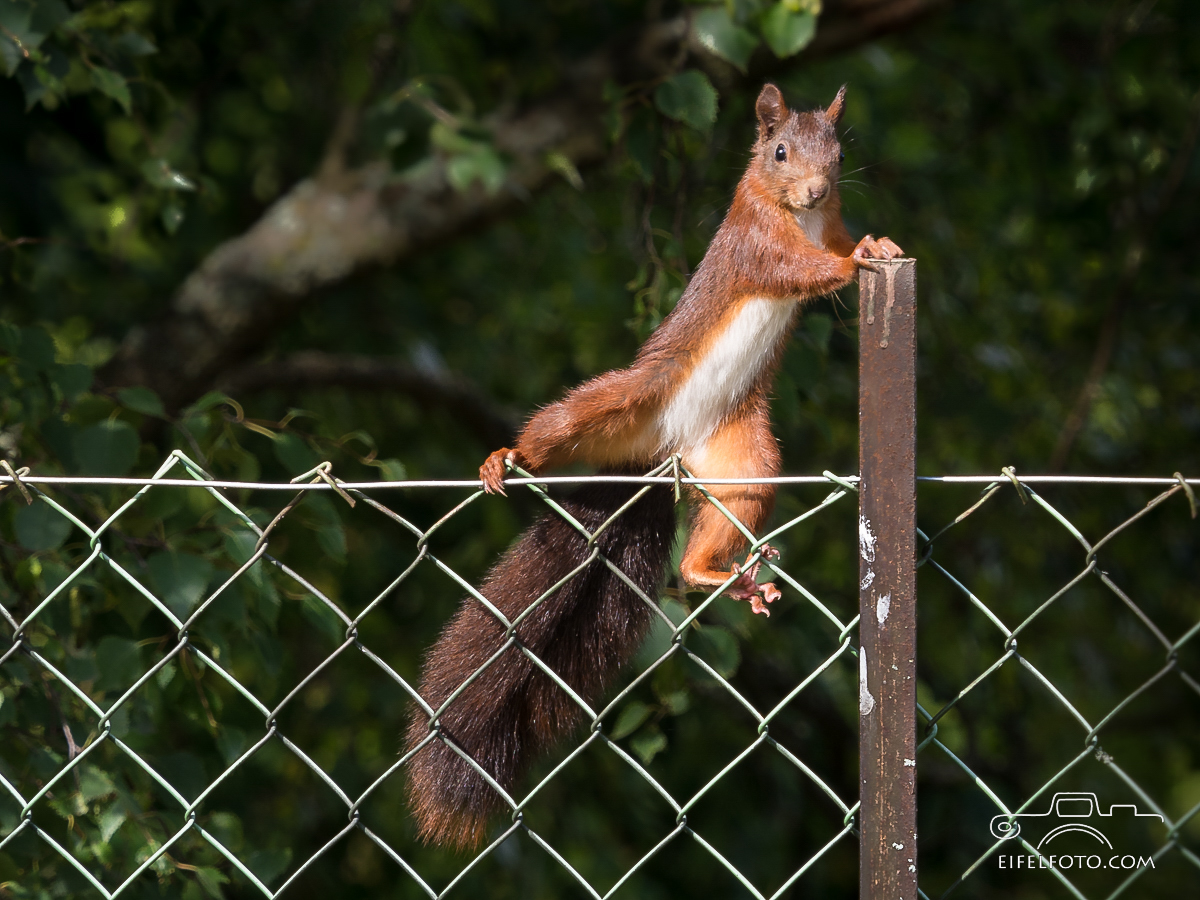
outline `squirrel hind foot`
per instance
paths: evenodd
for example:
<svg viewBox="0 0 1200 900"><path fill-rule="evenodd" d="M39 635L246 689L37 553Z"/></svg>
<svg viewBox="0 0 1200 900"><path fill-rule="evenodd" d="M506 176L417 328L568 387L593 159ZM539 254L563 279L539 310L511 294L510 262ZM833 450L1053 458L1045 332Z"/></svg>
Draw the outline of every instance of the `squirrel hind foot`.
<svg viewBox="0 0 1200 900"><path fill-rule="evenodd" d="M774 603L782 594L772 582L758 584L755 579L759 565L757 563L743 573L738 565L734 565L732 571L739 576L723 593L736 600L750 601L753 614L771 615L765 604Z"/></svg>

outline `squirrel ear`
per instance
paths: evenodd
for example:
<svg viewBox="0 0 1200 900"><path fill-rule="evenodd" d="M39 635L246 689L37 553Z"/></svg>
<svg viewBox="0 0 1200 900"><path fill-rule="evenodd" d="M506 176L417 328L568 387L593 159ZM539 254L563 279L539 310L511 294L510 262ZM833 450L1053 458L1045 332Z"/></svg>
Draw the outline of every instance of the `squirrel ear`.
<svg viewBox="0 0 1200 900"><path fill-rule="evenodd" d="M760 136L771 137L776 129L781 125L788 113L782 94L774 84L767 83L762 89L756 103L756 111L759 123Z"/></svg>
<svg viewBox="0 0 1200 900"><path fill-rule="evenodd" d="M844 111L845 101L845 97L847 86L843 85L839 90L834 99L825 111L824 115L831 123L836 125L840 120Z"/></svg>

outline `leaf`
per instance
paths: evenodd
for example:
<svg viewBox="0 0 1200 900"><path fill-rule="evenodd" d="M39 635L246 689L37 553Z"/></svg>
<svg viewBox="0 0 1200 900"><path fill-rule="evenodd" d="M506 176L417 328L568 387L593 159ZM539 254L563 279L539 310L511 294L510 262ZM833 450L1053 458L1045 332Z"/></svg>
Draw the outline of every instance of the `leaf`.
<svg viewBox="0 0 1200 900"><path fill-rule="evenodd" d="M506 172L505 166L501 158L491 147L484 145L477 145L473 151L453 156L447 164L446 175L451 185L460 192L468 190L475 181L480 181L487 194L495 194L504 184Z"/></svg>
<svg viewBox="0 0 1200 900"><path fill-rule="evenodd" d="M109 775L102 770L92 765L83 765L81 769L79 785L82 799L88 804L93 800L109 796L115 793L117 789Z"/></svg>
<svg viewBox="0 0 1200 900"><path fill-rule="evenodd" d="M208 783L203 762L199 756L189 750L157 754L153 764L161 776L185 798L196 798L204 789Z"/></svg>
<svg viewBox="0 0 1200 900"><path fill-rule="evenodd" d="M57 366L53 373L53 381L58 386L66 403L73 403L79 396L90 388L93 380L93 372L90 366L81 363L73 363Z"/></svg>
<svg viewBox="0 0 1200 900"><path fill-rule="evenodd" d="M274 850L261 850L250 853L246 860L247 867L264 883L268 883L273 880L284 871L290 862L292 854L289 848Z"/></svg>
<svg viewBox="0 0 1200 900"><path fill-rule="evenodd" d="M100 66L92 66L90 70L92 84L95 88L121 105L127 115L131 113L131 95L125 79L118 73L110 69Z"/></svg>
<svg viewBox="0 0 1200 900"><path fill-rule="evenodd" d="M111 635L107 635L100 640L96 647L96 664L99 674L96 684L97 690L122 692L138 679L143 671L138 644L132 640Z"/></svg>
<svg viewBox="0 0 1200 900"><path fill-rule="evenodd" d="M741 661L740 646L735 636L726 629L716 626L707 625L702 627L694 637L694 648L703 659L720 675L725 678L730 678L736 673Z"/></svg>
<svg viewBox="0 0 1200 900"><path fill-rule="evenodd" d="M98 822L101 836L104 843L109 843L116 832L128 817L128 813L124 801L119 798L101 815Z"/></svg>
<svg viewBox="0 0 1200 900"><path fill-rule="evenodd" d="M403 462L397 459L391 458L373 461L371 464L380 470L381 481L404 481L407 477L407 471Z"/></svg>
<svg viewBox="0 0 1200 900"><path fill-rule="evenodd" d="M303 506L303 515L317 531L317 541L322 550L338 563L345 563L347 547L344 527L337 508L329 495L310 493L305 499Z"/></svg>
<svg viewBox="0 0 1200 900"><path fill-rule="evenodd" d="M582 176L572 160L563 153L555 151L546 155L546 163L549 168L559 174L574 188L581 191L584 187Z"/></svg>
<svg viewBox="0 0 1200 900"><path fill-rule="evenodd" d="M666 710L670 715L675 716L681 715L689 709L691 704L691 694L686 690L681 690L668 694L662 698Z"/></svg>
<svg viewBox="0 0 1200 900"><path fill-rule="evenodd" d="M121 420L107 420L82 430L73 436L72 444L81 475L88 475L120 477L127 474L135 463L140 445L138 435L131 425Z"/></svg>
<svg viewBox="0 0 1200 900"><path fill-rule="evenodd" d="M166 688L173 679L177 669L176 664L172 661L162 667L155 676L155 680L160 688Z"/></svg>
<svg viewBox="0 0 1200 900"><path fill-rule="evenodd" d="M652 708L648 705L638 701L632 701L623 708L614 725L610 737L614 740L619 740L633 733L648 719L652 712Z"/></svg>
<svg viewBox="0 0 1200 900"><path fill-rule="evenodd" d="M56 28L70 18L72 12L62 0L37 0L33 5L32 24L34 30L43 34L48 35Z"/></svg>
<svg viewBox="0 0 1200 900"><path fill-rule="evenodd" d="M320 462L318 454L297 434L290 432L281 432L273 437L275 454L280 463L294 476L310 470Z"/></svg>
<svg viewBox="0 0 1200 900"><path fill-rule="evenodd" d="M658 753L666 749L667 745L667 738L656 728L642 733L633 739L630 745L634 752L641 760L643 764L648 765Z"/></svg>
<svg viewBox="0 0 1200 900"><path fill-rule="evenodd" d="M5 75L11 77L17 70L24 58L20 48L6 33L0 31L0 64L3 68Z"/></svg>
<svg viewBox="0 0 1200 900"><path fill-rule="evenodd" d="M142 174L151 185L158 188L175 191L196 191L196 183L171 167L165 159L158 158L146 160L141 167Z"/></svg>
<svg viewBox="0 0 1200 900"><path fill-rule="evenodd" d="M759 42L751 32L735 23L724 6L713 6L700 11L694 18L693 25L696 38L701 45L714 54L726 60L744 72L750 57Z"/></svg>
<svg viewBox="0 0 1200 900"><path fill-rule="evenodd" d="M186 553L170 551L154 553L147 561L150 579L158 597L179 618L184 619L206 594L209 580L214 572L213 565L201 557Z"/></svg>
<svg viewBox="0 0 1200 900"><path fill-rule="evenodd" d="M164 229L169 235L173 235L177 232L185 217L185 213L182 207L178 204L173 202L167 204L163 209L161 213L161 221Z"/></svg>
<svg viewBox="0 0 1200 900"><path fill-rule="evenodd" d="M47 110L56 109L65 91L61 78L69 68L69 63L61 53L42 53L47 64L40 63L22 68L17 72L17 80L24 91L26 111L30 110L40 102Z"/></svg>
<svg viewBox="0 0 1200 900"><path fill-rule="evenodd" d="M159 50L151 40L136 32L131 31L123 34L114 41L114 47L119 51L129 56L138 57L156 54Z"/></svg>
<svg viewBox="0 0 1200 900"><path fill-rule="evenodd" d="M218 869L212 867L200 866L195 869L197 879L208 895L219 900L223 900L224 895L220 885L229 883L229 878Z"/></svg>
<svg viewBox="0 0 1200 900"><path fill-rule="evenodd" d="M765 40L777 57L786 58L794 55L810 43L815 35L817 19L812 12L791 10L785 0L781 0L766 13L761 22L762 30Z"/></svg>
<svg viewBox="0 0 1200 900"><path fill-rule="evenodd" d="M29 506L21 505L17 510L14 517L14 527L18 543L27 550L36 552L55 549L62 545L73 529L73 523L44 501Z"/></svg>
<svg viewBox="0 0 1200 900"><path fill-rule="evenodd" d="M323 600L310 594L306 594L301 602L301 611L306 619L332 642L336 644L345 639L345 625L337 615Z"/></svg>
<svg viewBox="0 0 1200 900"><path fill-rule="evenodd" d="M222 392L218 391L210 391L202 396L188 408L187 413L192 414L205 412L220 405L230 402L228 396Z"/></svg>
<svg viewBox="0 0 1200 900"><path fill-rule="evenodd" d="M216 738L217 747L227 767L232 764L241 756L248 743L245 731L232 726L222 724Z"/></svg>
<svg viewBox="0 0 1200 900"><path fill-rule="evenodd" d="M54 363L56 351L53 339L45 329L38 326L32 326L21 329L19 347L16 352L18 357L37 371L47 371Z"/></svg>
<svg viewBox="0 0 1200 900"><path fill-rule="evenodd" d="M37 49L48 34L48 29L41 27L41 21L35 24L33 20L33 11L28 4L15 2L15 0L0 0L0 58L7 76L12 76L29 53Z"/></svg>
<svg viewBox="0 0 1200 900"><path fill-rule="evenodd" d="M160 417L165 415L163 404L157 395L149 388L142 386L136 386L117 390L117 398L121 405L133 411L146 415Z"/></svg>
<svg viewBox="0 0 1200 900"><path fill-rule="evenodd" d="M672 76L655 90L655 104L663 114L675 120L683 122L700 131L708 131L716 119L718 98L717 93L705 74L697 70L689 70Z"/></svg>

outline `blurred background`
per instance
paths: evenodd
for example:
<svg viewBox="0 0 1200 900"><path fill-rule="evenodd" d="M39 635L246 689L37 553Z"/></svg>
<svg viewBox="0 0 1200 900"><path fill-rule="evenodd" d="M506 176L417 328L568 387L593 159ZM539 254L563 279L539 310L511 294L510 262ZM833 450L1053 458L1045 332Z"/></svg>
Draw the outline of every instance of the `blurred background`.
<svg viewBox="0 0 1200 900"><path fill-rule="evenodd" d="M845 82L843 207L850 232L890 236L919 261L919 473L1200 474L1200 275L1191 246L1200 191L1200 24L1182 0L1042 3L1031 0L734 0L728 3L464 0L335 3L0 0L0 456L37 474L149 475L177 448L219 479L285 481L326 459L344 480L468 479L531 410L589 376L624 364L676 301L725 212L754 136L753 98L768 79L798 108L826 104ZM1174 817L1200 804L1199 659L1185 637L1200 619L1200 538L1181 495L1111 542L1103 566L1175 646L1168 674L1115 717L1101 743L1148 796ZM857 472L856 295L852 289L808 305L776 384L772 414L788 473ZM841 829L842 813L776 755L735 770L690 820L768 896ZM295 757L273 741L201 808L200 821L274 888L345 826L345 809ZM119 732L191 799L263 734L262 716L186 652L136 694ZM168 623L111 571L94 565L41 614L25 638L93 699L112 701L174 645ZM198 622L194 636L271 706L344 639L344 627L287 576L255 570ZM1085 731L1013 664L940 722L939 738L1016 807L1086 747ZM176 804L108 743L34 811L35 820L111 889L182 824ZM1083 553L1062 525L1010 489L939 542L937 558L1012 627L1085 568ZM674 816L614 754L596 753L561 773L529 815L601 894L674 826ZM1030 634L1029 652L1094 723L1164 666L1162 648L1129 606L1093 579L1067 593ZM247 558L246 532L206 494L156 489L115 522L107 551L131 573L186 611ZM755 738L734 702L698 670L671 663L640 689L621 718L622 744L682 796L694 792ZM345 658L309 684L279 724L354 796L396 761L408 701L377 669ZM413 537L376 512L314 494L283 523L271 551L355 615L415 557ZM797 598L766 623L724 602L700 619L694 645L760 709L771 708L838 646L837 635ZM29 796L96 734L96 718L25 653L0 665L0 773ZM6 490L0 504L0 601L19 621L90 555L89 541L75 526ZM986 824L995 809L947 755L922 755L921 886L936 897L990 846ZM921 703L937 710L1004 653L999 632L928 566L921 581ZM846 656L787 709L777 736L846 799L856 794L855 662ZM409 679L462 591L434 570L423 568L364 622L363 639ZM857 610L853 496L788 534L782 563L848 622ZM296 896L415 897L424 894L379 848L355 834L328 851L291 890ZM509 841L455 888L465 896L541 898L587 896L557 862L525 839ZM438 534L438 553L473 582L538 509L533 499L475 502ZM193 834L129 889L135 897L256 896L245 877ZM713 858L676 841L616 896L750 896ZM92 888L28 830L0 850L0 897L84 897ZM1147 853L1176 842L1127 896L1186 896L1200 883L1200 819L1175 831L1130 831L1127 844ZM439 891L470 859L416 845L399 775L385 782L363 814ZM1155 496L1144 488L1055 488L1043 492L1093 543ZM962 897L1060 897L1071 893L1046 873L1011 875L988 863L957 889ZM823 856L785 896L856 896L853 838ZM922 486L919 525L932 534L979 498L978 488ZM92 528L133 495L127 488L46 491ZM1095 790L1104 803L1144 802L1098 757L1056 790ZM402 491L381 499L425 528L469 494ZM241 490L231 499L264 526L288 498ZM822 501L821 487L782 491L778 522ZM18 827L22 805L0 794L0 836ZM1104 872L1081 889L1107 897L1122 880ZM666 602L673 617L700 599L675 587Z"/></svg>

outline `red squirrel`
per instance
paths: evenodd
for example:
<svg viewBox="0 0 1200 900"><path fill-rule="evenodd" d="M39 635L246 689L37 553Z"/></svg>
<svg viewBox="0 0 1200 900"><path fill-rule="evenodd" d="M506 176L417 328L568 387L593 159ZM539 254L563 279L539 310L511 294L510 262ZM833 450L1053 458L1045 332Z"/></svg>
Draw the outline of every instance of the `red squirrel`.
<svg viewBox="0 0 1200 900"><path fill-rule="evenodd" d="M769 390L801 304L846 286L874 259L898 258L902 250L888 238L852 240L841 218L837 185L843 156L835 129L844 109L845 86L825 110L790 112L778 88L767 83L756 100L758 131L751 160L737 187L731 207L676 307L642 346L631 366L595 377L531 416L513 447L495 450L479 469L484 491L502 493L508 464L538 473L579 461L609 473L642 473L674 453L697 478L767 478L779 474L780 454L769 424ZM481 844L491 815L510 803L464 759L465 753L508 794L532 758L583 720L583 709L522 652L535 655L591 706L644 639L653 614L640 595L658 598L676 529L671 488L657 485L601 532L594 545L629 581L617 576L574 527L552 512L536 522L490 571L479 591L511 621L575 570L580 570L508 631L477 599L466 598L425 661L420 692L438 718L416 709L407 732L410 761L409 790L420 834L425 841L467 848ZM730 560L747 545L744 536L711 502L693 502L690 534L679 570L688 585L712 589L734 579L724 592L761 613L781 594L772 583L757 584L758 563L744 570ZM633 496L638 486L597 483L583 487L561 505L592 533ZM708 490L753 533L759 533L773 509L774 485L708 485ZM446 701L483 665L487 667L446 706Z"/></svg>

